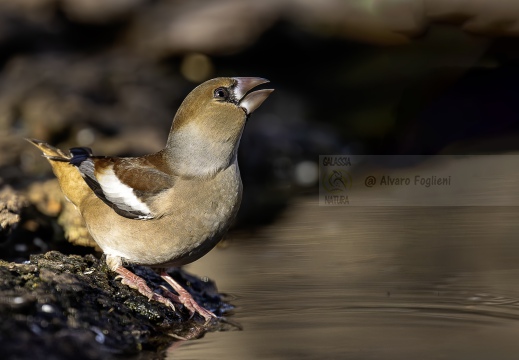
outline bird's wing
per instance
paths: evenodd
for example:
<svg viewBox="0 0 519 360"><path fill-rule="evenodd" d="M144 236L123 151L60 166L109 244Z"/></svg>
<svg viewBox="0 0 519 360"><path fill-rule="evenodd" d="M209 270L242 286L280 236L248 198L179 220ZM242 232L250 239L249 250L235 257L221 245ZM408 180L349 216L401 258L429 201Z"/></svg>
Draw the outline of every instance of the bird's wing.
<svg viewBox="0 0 519 360"><path fill-rule="evenodd" d="M97 196L120 215L132 219L150 220L160 215L152 212L152 202L156 195L174 186L175 178L160 170L144 158L93 157L89 148L74 148L70 150L73 156L69 162L78 168L85 181Z"/></svg>

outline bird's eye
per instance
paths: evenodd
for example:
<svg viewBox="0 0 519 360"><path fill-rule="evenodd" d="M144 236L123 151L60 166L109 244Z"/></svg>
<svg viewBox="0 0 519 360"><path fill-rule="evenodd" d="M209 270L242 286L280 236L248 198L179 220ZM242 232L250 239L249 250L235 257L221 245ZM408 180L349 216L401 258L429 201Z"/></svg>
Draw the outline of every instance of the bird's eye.
<svg viewBox="0 0 519 360"><path fill-rule="evenodd" d="M214 92L214 98L221 100L227 100L229 97L229 92L226 88L222 87L218 87Z"/></svg>

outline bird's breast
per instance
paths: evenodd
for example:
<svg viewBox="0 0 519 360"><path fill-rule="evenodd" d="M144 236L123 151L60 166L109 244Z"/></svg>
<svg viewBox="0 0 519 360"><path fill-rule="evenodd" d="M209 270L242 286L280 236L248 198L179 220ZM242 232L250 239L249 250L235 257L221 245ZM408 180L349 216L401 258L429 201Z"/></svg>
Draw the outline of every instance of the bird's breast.
<svg viewBox="0 0 519 360"><path fill-rule="evenodd" d="M189 179L177 181L174 187L157 197L153 204L154 210L164 215L155 219L147 220L135 220L121 217L102 202L103 212L83 214L90 231L96 241L105 253L122 257L131 262L148 265L163 265L176 266L186 264L196 260L213 248L226 232L237 214L241 200L242 186L238 167L236 163L209 180L199 180Z"/></svg>

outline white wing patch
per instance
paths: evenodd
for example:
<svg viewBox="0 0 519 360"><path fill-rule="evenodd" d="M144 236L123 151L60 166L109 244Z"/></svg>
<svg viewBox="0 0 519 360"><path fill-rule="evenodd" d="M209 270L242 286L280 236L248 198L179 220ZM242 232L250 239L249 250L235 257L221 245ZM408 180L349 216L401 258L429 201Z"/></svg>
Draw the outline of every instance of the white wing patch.
<svg viewBox="0 0 519 360"><path fill-rule="evenodd" d="M121 182L113 171L113 165L108 168L104 169L96 175L96 177L101 188L107 199L116 204L125 205L129 210L138 211L144 214L138 217L140 219L147 219L152 218L151 211L148 206L135 195L132 188Z"/></svg>

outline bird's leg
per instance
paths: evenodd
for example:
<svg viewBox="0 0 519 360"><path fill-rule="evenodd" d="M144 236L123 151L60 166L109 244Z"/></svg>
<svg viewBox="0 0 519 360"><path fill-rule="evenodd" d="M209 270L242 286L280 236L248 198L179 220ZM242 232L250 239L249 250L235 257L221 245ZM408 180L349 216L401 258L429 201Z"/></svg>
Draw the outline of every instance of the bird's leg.
<svg viewBox="0 0 519 360"><path fill-rule="evenodd" d="M106 262L111 269L119 275L115 278L121 278L121 283L130 287L136 290L140 293L145 296L150 300L157 301L175 310L173 303L168 299L154 292L149 288L144 279L135 274L122 266L121 259L117 257L107 256Z"/></svg>
<svg viewBox="0 0 519 360"><path fill-rule="evenodd" d="M169 297L174 301L180 303L186 307L190 313L191 317L193 316L195 312L199 313L208 323L212 318L217 318L217 316L210 311L200 306L186 290L179 284L168 274L164 271L161 271L161 276L167 283L171 285L178 294L177 296L168 291L163 294Z"/></svg>
<svg viewBox="0 0 519 360"><path fill-rule="evenodd" d="M173 303L168 299L154 292L149 288L144 279L143 279L127 269L122 266L120 266L114 270L119 274L118 278L121 278L121 283L135 289L140 293L145 296L150 300L157 301L175 310Z"/></svg>

